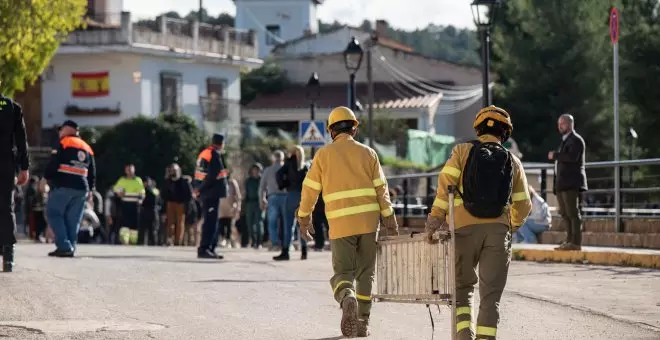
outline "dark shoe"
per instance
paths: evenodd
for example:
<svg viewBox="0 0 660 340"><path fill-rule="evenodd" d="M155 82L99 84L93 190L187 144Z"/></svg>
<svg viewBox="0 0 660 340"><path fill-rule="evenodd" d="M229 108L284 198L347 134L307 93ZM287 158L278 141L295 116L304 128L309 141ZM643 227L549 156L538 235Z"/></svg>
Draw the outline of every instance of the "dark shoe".
<svg viewBox="0 0 660 340"><path fill-rule="evenodd" d="M14 246L12 245L6 245L2 247L3 267L3 272L11 272L13 271L14 259Z"/></svg>
<svg viewBox="0 0 660 340"><path fill-rule="evenodd" d="M207 259L223 259L223 256L217 254L209 250L208 250L198 253L198 258Z"/></svg>
<svg viewBox="0 0 660 340"><path fill-rule="evenodd" d="M341 322L340 326L342 334L347 337L356 337L358 332L357 305L357 301L355 297L351 295L344 297L341 304L342 312Z"/></svg>
<svg viewBox="0 0 660 340"><path fill-rule="evenodd" d="M273 260L278 261L286 261L290 260L290 258L288 252L282 252L280 255L273 257Z"/></svg>
<svg viewBox="0 0 660 340"><path fill-rule="evenodd" d="M73 251L65 250L61 250L57 249L54 251L49 253L48 256L53 257L71 258L74 257L74 253Z"/></svg>
<svg viewBox="0 0 660 340"><path fill-rule="evenodd" d="M213 254L214 258L219 259L224 259L224 256L216 253L214 252L210 252Z"/></svg>
<svg viewBox="0 0 660 340"><path fill-rule="evenodd" d="M357 325L357 336L360 337L367 337L370 335L369 326L369 320L359 319Z"/></svg>
<svg viewBox="0 0 660 340"><path fill-rule="evenodd" d="M301 260L306 260L307 258L307 248L302 248L301 255Z"/></svg>

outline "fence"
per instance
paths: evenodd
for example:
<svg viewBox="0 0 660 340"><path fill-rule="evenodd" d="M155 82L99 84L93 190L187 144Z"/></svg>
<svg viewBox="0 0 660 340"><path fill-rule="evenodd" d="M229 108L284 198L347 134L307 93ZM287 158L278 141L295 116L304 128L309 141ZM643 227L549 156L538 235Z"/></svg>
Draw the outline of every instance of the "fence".
<svg viewBox="0 0 660 340"><path fill-rule="evenodd" d="M623 231L623 225L620 218L660 218L660 202L653 204L647 201L651 194L660 192L659 180L653 175L648 175L649 179L646 179L644 172L639 170L635 175L635 167L646 167L660 165L660 158L634 160L594 162L586 163L590 188L583 196L606 198L603 203L598 200L583 200L582 212L585 218L614 218L618 233ZM418 217L425 216L431 206L435 196L434 187L437 183L438 172L412 174L388 176L388 184L397 181L401 183L401 198L396 198L393 203L396 213L402 216L404 228L409 226L409 217ZM535 188L544 199L548 200L548 194L552 194L552 184L548 185L548 177L554 176L554 164L538 163L534 164L523 164L528 177L530 173L539 175L539 188ZM629 170L627 172L619 171L620 183L624 183L624 178L627 173L630 187L620 188L617 193L629 195L629 199L623 205L622 200L611 201L611 196L617 192L609 183L614 181L614 175L608 176L608 171L616 168ZM414 182L423 181L425 193L420 195L418 191L419 185L415 188ZM643 202L636 202L635 195L644 195ZM551 211L557 213L557 207L551 207ZM589 175L598 175L593 178ZM639 184L647 186L635 186Z"/></svg>

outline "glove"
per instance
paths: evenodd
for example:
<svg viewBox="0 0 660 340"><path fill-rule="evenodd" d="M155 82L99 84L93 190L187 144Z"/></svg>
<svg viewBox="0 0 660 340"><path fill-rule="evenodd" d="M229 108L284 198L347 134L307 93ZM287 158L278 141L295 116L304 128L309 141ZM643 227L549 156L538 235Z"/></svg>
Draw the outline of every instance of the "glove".
<svg viewBox="0 0 660 340"><path fill-rule="evenodd" d="M382 222L384 230L385 229L387 237L388 236L397 236L399 235L398 228L398 222L397 222L395 214L385 217L383 217L383 221Z"/></svg>
<svg viewBox="0 0 660 340"><path fill-rule="evenodd" d="M429 214L426 222L425 229L425 233L426 239L429 244L436 244L439 240L434 238L435 233L440 230L448 230L448 226L443 219L436 216L433 216Z"/></svg>
<svg viewBox="0 0 660 340"><path fill-rule="evenodd" d="M314 241L312 236L315 232L313 227L311 214L302 218L298 214L298 208L295 213L296 218L299 225L300 231L300 236L306 241Z"/></svg>

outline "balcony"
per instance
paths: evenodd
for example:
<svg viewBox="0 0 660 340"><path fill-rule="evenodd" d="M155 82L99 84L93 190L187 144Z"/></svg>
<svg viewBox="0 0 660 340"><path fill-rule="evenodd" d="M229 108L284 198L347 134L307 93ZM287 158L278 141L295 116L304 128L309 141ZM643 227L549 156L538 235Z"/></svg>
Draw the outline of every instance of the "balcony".
<svg viewBox="0 0 660 340"><path fill-rule="evenodd" d="M196 52L215 54L244 58L258 58L257 38L253 31L235 29L231 27L210 25L188 20L160 17L155 20L147 20L133 23L129 11L115 14L93 16L87 19L88 24L86 29L74 31L62 42L62 46L72 46L127 45L145 47L151 46L158 47L166 47L172 50L183 50L187 53Z"/></svg>

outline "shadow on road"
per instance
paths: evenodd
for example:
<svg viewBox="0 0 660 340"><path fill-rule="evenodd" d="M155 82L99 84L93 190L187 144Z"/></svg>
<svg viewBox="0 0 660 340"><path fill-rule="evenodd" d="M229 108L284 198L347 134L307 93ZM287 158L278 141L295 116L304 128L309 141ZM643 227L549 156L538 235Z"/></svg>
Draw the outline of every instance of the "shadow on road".
<svg viewBox="0 0 660 340"><path fill-rule="evenodd" d="M338 336L336 337L327 338L311 339L307 339L310 340L337 340L346 338L342 336Z"/></svg>
<svg viewBox="0 0 660 340"><path fill-rule="evenodd" d="M302 282L327 282L327 280L285 280L242 280L222 279L211 279L207 280L203 280L192 281L190 282L197 283L253 283L276 282L295 282L293 283Z"/></svg>

